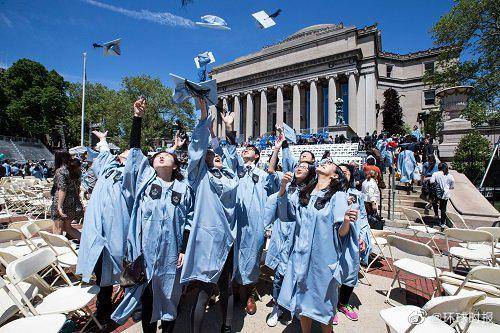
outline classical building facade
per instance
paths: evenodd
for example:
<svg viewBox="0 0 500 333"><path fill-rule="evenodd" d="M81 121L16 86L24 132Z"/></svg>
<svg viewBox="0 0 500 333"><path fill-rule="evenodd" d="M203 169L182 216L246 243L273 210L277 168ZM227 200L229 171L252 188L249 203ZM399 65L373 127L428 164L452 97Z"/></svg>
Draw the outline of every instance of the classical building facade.
<svg viewBox="0 0 500 333"><path fill-rule="evenodd" d="M345 26L341 24L323 24L304 28L276 44L268 46L257 52L239 58L214 68L209 75L217 80L220 107L235 112L235 130L245 138L260 136L273 130L275 125L285 122L299 132L316 132L337 124L335 100L342 98L342 115L345 122L360 136L382 128L382 114L383 92L392 87L400 93L405 122L412 125L417 123L418 114L437 107L433 91L423 84L422 79L425 70L434 70L434 63L441 50L433 49L402 55L382 51L380 30L374 25L359 29L354 26ZM223 135L225 131L221 119L217 120L217 131Z"/></svg>

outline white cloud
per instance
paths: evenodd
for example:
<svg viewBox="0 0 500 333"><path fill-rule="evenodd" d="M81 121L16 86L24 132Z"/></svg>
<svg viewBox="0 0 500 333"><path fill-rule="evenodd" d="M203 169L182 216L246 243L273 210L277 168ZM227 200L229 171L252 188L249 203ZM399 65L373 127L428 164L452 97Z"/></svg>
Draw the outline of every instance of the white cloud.
<svg viewBox="0 0 500 333"><path fill-rule="evenodd" d="M135 11L112 5L107 4L94 0L81 0L84 2L91 5L118 13L132 18L140 20L144 20L156 23L163 25L171 26L192 27L194 26L194 22L188 19L166 12L153 12L144 9Z"/></svg>
<svg viewBox="0 0 500 333"><path fill-rule="evenodd" d="M12 22L5 14L1 13L0 14L0 26L5 26L9 28L11 28L13 27L13 23Z"/></svg>

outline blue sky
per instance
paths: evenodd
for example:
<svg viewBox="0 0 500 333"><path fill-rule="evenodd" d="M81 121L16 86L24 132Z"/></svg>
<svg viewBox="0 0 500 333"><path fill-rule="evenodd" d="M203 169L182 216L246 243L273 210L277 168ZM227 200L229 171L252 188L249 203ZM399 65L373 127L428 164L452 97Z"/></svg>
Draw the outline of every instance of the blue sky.
<svg viewBox="0 0 500 333"><path fill-rule="evenodd" d="M279 41L300 29L314 24L342 22L346 25L361 27L377 22L382 32L382 48L386 51L405 53L433 47L429 31L440 16L449 11L453 4L452 0L349 0L284 0L280 1L240 0L194 0L193 4L182 8L179 0L0 0L0 65L7 65L24 56L42 63L48 68L56 70L70 81L80 81L82 69L82 51L88 52L87 76L90 81L99 82L118 89L122 77L145 74L160 78L165 84L172 85L167 74L171 72L195 79L196 73L193 58L196 54L209 50L213 51L219 64L258 50L265 46ZM279 25L266 30L257 29L250 14L260 10L271 12L279 8L283 10L277 20ZM213 14L224 18L233 30L221 31L195 27L190 24L206 14ZM122 57L104 57L101 50L92 50L92 42L104 42L118 37L123 37Z"/></svg>

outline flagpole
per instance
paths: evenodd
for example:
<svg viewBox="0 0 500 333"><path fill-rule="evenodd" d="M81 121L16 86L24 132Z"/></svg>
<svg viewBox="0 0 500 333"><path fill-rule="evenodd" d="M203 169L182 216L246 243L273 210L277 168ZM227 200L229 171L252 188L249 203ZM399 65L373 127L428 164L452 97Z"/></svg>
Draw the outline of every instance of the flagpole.
<svg viewBox="0 0 500 333"><path fill-rule="evenodd" d="M85 96L86 76L86 54L84 51L83 56L83 64L82 85L82 100L81 121L81 146L84 146L84 137L85 107Z"/></svg>

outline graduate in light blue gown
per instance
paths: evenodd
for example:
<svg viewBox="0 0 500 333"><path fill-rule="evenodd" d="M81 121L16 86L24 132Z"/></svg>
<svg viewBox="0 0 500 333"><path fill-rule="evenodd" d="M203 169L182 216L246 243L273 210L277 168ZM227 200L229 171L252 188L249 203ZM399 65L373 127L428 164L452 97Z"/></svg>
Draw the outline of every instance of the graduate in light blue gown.
<svg viewBox="0 0 500 333"><path fill-rule="evenodd" d="M392 175L393 169L394 160L393 153L394 149L389 146L389 142L391 142L393 138L387 138L387 134L385 132L378 141L377 140L376 147L380 152L382 160L381 163L381 169L382 173L385 173L388 166L389 171Z"/></svg>
<svg viewBox="0 0 500 333"><path fill-rule="evenodd" d="M239 182L236 201L236 219L237 231L234 246L235 257L234 268L234 279L237 283L246 287L248 296L247 301L246 312L251 315L256 313L255 295L255 285L258 281L260 270L260 260L265 243L265 226L264 211L268 196L278 191L278 179L277 175L269 173L257 167L260 156L259 150L254 145L249 145L242 151L241 156L237 156L233 146L228 147L234 151L230 156L231 167L238 177Z"/></svg>
<svg viewBox="0 0 500 333"><path fill-rule="evenodd" d="M400 181L406 184L408 191L410 191L414 178L414 174L417 164L415 158L414 152L411 150L409 145L402 146L403 150L398 154L397 168L401 175Z"/></svg>
<svg viewBox="0 0 500 333"><path fill-rule="evenodd" d="M97 136L100 140L97 146L99 153L93 160L91 172L97 179L87 206L85 214L77 264L76 273L82 275L82 280L88 284L93 273L96 277L96 284L100 286L96 304L97 310L96 317L103 325L111 318L113 285L118 284L118 280L126 250L126 242L130 217L130 212L132 208L129 192L123 185L124 164L128 154L128 150L117 156L111 154L106 138L107 132L94 131L93 134Z"/></svg>
<svg viewBox="0 0 500 333"><path fill-rule="evenodd" d="M338 287L341 283L342 271L339 261L340 256L346 248L347 236L350 230L350 222L357 220L357 211L348 209L348 199L346 193L342 191L344 177L341 171L330 158L321 161L316 170L318 178L299 192L299 203L295 203L286 191L288 183L292 181L294 174L286 173L283 178L278 196L278 217L282 222L296 221L296 237L293 251L289 259L278 302L282 306L291 311L292 315L300 315L302 332L311 333L312 319L321 323L323 332L331 332L330 323L335 313L335 309L338 301Z"/></svg>
<svg viewBox="0 0 500 333"><path fill-rule="evenodd" d="M348 196L348 202L351 210L358 210L358 217L356 221L351 223L350 231L347 237L347 243L345 251L341 254L340 261L342 272L342 283L339 293L339 300L337 306L337 310L345 315L349 319L354 321L358 320L358 315L354 308L349 303L349 299L354 289L358 282L358 274L360 267L360 261L363 260L367 265L369 256L371 252L370 227L368 223L366 211L362 193L355 188L353 175L354 171L354 167L347 164L341 164L340 167L347 181L347 185L345 189ZM336 315L332 322L333 326L338 324L338 315Z"/></svg>
<svg viewBox="0 0 500 333"><path fill-rule="evenodd" d="M413 130L411 133L412 137L413 136L419 143L423 137L422 132L421 134L420 130L417 125L414 125Z"/></svg>
<svg viewBox="0 0 500 333"><path fill-rule="evenodd" d="M232 156L236 152L223 149L216 143L212 143L215 150L209 149L210 143L209 128L214 115L208 116L204 102L198 101L202 104L200 120L193 131L192 138L189 148L188 180L196 194L196 198L193 221L184 261L181 277L181 282L191 282L196 288L196 300L191 311L190 324L190 332L197 333L205 331L202 325L206 305L212 293L219 287L219 300L221 304L223 322L221 332L231 332L233 305L232 283L233 275L233 244L236 237L235 207L238 182L237 176L228 165L228 156ZM234 113L223 116L229 140L232 144L230 148L235 150L235 132L231 131Z"/></svg>
<svg viewBox="0 0 500 333"><path fill-rule="evenodd" d="M273 282L273 290L272 294L274 303L273 308L266 321L269 327L273 327L277 325L279 319L283 313L283 309L278 304L278 298L288 262L289 257L293 248L295 233L295 222L282 222L277 217L277 193L273 193L268 199L266 205L265 214L266 224L272 224L272 232L266 256L265 265L275 271ZM312 164L305 162L301 162L296 167L294 171L294 178L288 186L287 191L291 198L294 202L298 201L298 194L301 189L315 179L315 170ZM268 171L271 173L277 172L275 170L278 158L278 154L284 140L282 136L280 139L276 140ZM282 179L282 175L277 178Z"/></svg>
<svg viewBox="0 0 500 333"><path fill-rule="evenodd" d="M142 257L145 273L145 282L126 289L124 298L112 315L112 319L122 325L137 308L142 308L142 324L143 332L156 332L157 321L162 320L162 332L173 332L178 303L181 295L180 270L183 264L184 251L188 238L194 203L194 198L190 187L184 181L176 155L170 151L158 152L149 159L141 152L140 145L142 117L145 109L145 100L141 99L134 104L134 113L130 142L131 149L125 165L123 182L133 200L127 243L127 258L131 263Z"/></svg>

